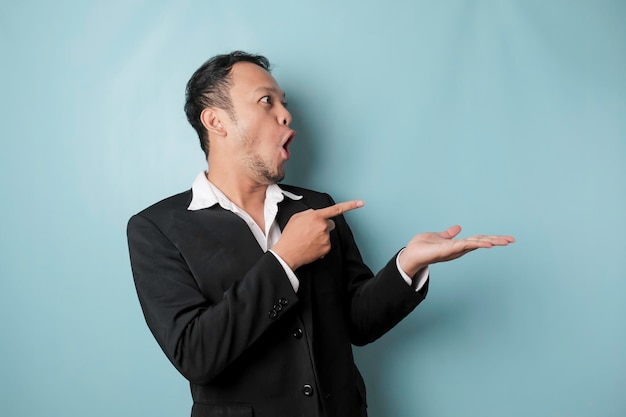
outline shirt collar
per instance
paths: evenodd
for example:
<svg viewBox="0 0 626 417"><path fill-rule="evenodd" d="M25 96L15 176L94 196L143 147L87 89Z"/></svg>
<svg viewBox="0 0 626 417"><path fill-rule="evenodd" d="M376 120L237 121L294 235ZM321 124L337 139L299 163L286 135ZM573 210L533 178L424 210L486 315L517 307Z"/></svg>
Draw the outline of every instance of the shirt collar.
<svg viewBox="0 0 626 417"><path fill-rule="evenodd" d="M213 184L206 178L206 172L202 171L197 176L192 185L192 200L187 209L193 211L199 210L211 207L218 203L225 210L233 211L234 204ZM303 197L282 189L276 184L272 184L267 187L266 194L266 203L277 203L283 201L285 196L293 200L299 200Z"/></svg>

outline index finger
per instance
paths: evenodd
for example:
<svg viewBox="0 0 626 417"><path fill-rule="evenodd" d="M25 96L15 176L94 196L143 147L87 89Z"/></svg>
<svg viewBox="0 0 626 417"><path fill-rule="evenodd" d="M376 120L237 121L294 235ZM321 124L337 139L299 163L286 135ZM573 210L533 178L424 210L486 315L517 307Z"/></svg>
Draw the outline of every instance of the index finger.
<svg viewBox="0 0 626 417"><path fill-rule="evenodd" d="M353 200L351 201L343 202L335 204L335 205L320 209L317 209L316 212L324 218L328 219L344 213L348 211L356 209L364 206L364 202L361 200Z"/></svg>

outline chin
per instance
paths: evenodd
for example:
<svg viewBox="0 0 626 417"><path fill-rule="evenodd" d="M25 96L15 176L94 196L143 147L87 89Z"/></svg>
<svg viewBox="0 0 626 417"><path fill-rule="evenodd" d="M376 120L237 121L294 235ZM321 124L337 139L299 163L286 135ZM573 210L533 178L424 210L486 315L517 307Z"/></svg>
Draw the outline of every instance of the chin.
<svg viewBox="0 0 626 417"><path fill-rule="evenodd" d="M285 172L284 165L281 165L280 167L276 169L276 171L269 173L268 179L270 179L273 183L277 183L281 181L285 178Z"/></svg>
<svg viewBox="0 0 626 417"><path fill-rule="evenodd" d="M264 172L260 173L259 178L262 178L267 185L277 183L283 180L285 176L285 172L283 171L280 171L276 172Z"/></svg>
<svg viewBox="0 0 626 417"><path fill-rule="evenodd" d="M277 183L281 181L285 178L285 174L286 173L282 172L271 176L271 177L267 179L269 180L273 183Z"/></svg>

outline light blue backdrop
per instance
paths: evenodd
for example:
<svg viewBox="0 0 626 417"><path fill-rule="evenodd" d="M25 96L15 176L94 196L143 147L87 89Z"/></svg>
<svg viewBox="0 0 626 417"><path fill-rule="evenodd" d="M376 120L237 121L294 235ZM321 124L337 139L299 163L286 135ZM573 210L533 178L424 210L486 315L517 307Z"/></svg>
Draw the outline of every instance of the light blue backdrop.
<svg viewBox="0 0 626 417"><path fill-rule="evenodd" d="M415 233L461 223L465 233L511 233L519 240L514 246L475 253L453 263L433 266L430 296L418 310L375 344L355 351L368 385L371 417L447 416L561 416L616 417L626 415L626 52L626 3L622 1L327 1L66 1L3 2L0 8L1 94L0 215L0 413L4 416L188 416L191 401L186 383L165 359L144 324L132 282L125 239L127 217L163 197L186 189L203 166L203 155L182 111L184 85L191 73L209 56L239 48L266 54L275 64L274 74L288 94L298 133L287 181L330 192L338 200L364 198L367 207L347 215L367 262L377 269Z"/></svg>

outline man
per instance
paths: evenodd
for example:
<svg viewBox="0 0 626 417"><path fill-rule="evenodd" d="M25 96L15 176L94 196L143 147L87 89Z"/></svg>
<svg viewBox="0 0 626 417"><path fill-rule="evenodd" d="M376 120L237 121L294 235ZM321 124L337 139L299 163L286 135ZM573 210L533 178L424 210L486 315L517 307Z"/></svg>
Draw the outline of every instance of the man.
<svg viewBox="0 0 626 417"><path fill-rule="evenodd" d="M318 416L333 417L366 416L365 386L353 360L351 345L371 343L395 325L423 300L428 290L428 264L454 259L476 249L512 243L512 236L477 236L453 241L461 229L457 225L441 233L418 234L376 276L364 265L343 213L364 206L359 200L335 204L328 195L277 183L282 180L295 132L289 127L292 118L286 107L285 95L269 72L269 62L261 56L235 52L211 58L188 81L185 108L190 123L196 129L210 168L197 177L190 190L161 201L132 217L127 228L131 262L138 295L148 325L169 360L190 381L193 400L192 416Z"/></svg>

